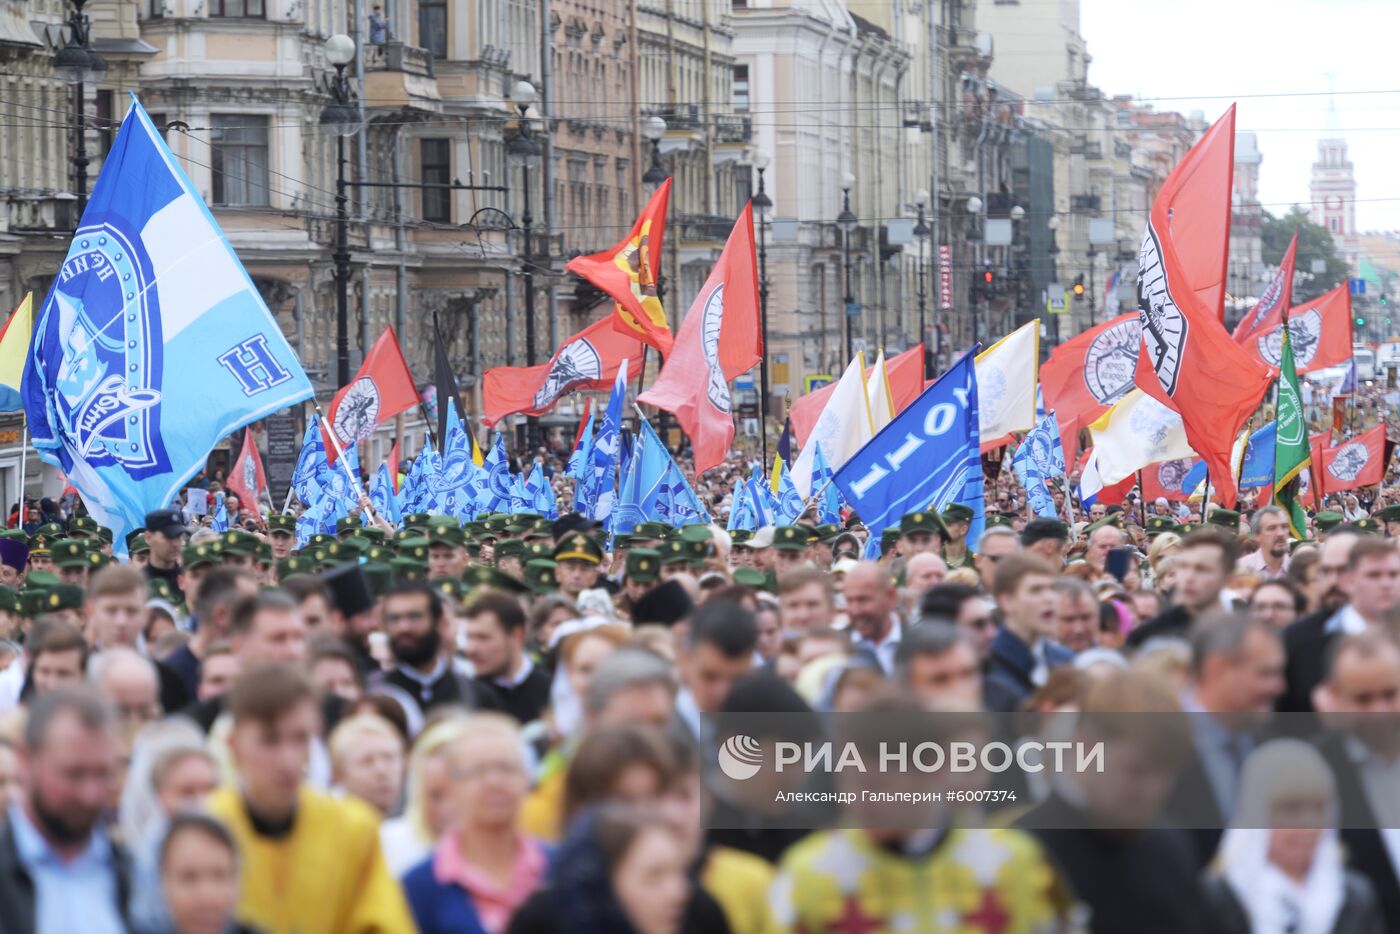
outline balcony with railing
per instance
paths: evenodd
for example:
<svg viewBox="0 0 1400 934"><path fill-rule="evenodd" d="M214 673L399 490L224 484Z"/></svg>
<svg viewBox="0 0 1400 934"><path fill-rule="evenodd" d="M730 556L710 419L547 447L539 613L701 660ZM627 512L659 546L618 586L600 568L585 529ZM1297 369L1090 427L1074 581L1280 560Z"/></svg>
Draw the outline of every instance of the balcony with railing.
<svg viewBox="0 0 1400 934"><path fill-rule="evenodd" d="M752 138L752 122L749 116L741 114L712 114L713 124L714 142L720 144L748 144Z"/></svg>
<svg viewBox="0 0 1400 934"><path fill-rule="evenodd" d="M728 237L734 225L734 217L703 214L677 214L676 218L679 231L679 239L683 242L704 242L723 243Z"/></svg>
<svg viewBox="0 0 1400 934"><path fill-rule="evenodd" d="M429 50L405 44L397 39L380 45L370 45L365 50L365 99L371 103L370 110L412 110L440 112L442 104L435 78L433 56Z"/></svg>
<svg viewBox="0 0 1400 934"><path fill-rule="evenodd" d="M1072 195L1070 200L1071 213L1097 215L1101 207L1101 200L1099 195L1089 194L1087 195Z"/></svg>

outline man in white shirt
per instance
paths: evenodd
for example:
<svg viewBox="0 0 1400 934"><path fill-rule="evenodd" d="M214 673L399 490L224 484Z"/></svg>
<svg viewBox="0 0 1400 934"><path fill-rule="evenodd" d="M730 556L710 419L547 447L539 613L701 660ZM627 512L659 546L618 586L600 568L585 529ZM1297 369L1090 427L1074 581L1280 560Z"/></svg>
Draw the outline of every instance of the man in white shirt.
<svg viewBox="0 0 1400 934"><path fill-rule="evenodd" d="M1251 528L1259 547L1257 551L1240 559L1238 566L1241 570L1257 574L1267 579L1275 579L1286 575L1290 559L1289 548L1289 523L1286 511L1277 506L1267 506L1256 511L1251 521Z"/></svg>
<svg viewBox="0 0 1400 934"><path fill-rule="evenodd" d="M874 562L862 562L846 573L843 588L850 628L857 636L856 651L874 660L887 676L894 670L896 653L902 636L902 622L898 614L898 593L887 569Z"/></svg>

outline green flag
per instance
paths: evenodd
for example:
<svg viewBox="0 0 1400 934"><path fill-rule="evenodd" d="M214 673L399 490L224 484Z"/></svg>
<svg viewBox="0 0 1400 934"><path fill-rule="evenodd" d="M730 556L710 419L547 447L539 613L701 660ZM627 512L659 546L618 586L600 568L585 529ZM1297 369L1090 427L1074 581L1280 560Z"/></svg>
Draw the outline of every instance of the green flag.
<svg viewBox="0 0 1400 934"><path fill-rule="evenodd" d="M1299 540L1306 537L1306 516L1298 500L1299 474L1310 466L1310 448L1306 422L1298 386L1298 381L1288 324L1285 316L1282 330L1282 342L1278 388L1274 476L1274 495L1279 505L1288 511L1292 535Z"/></svg>

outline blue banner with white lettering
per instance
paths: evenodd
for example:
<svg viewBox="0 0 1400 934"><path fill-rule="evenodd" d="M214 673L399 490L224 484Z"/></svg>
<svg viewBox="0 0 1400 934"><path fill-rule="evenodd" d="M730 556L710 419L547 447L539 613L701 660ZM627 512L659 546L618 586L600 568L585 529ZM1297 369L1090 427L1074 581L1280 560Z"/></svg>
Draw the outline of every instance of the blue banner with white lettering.
<svg viewBox="0 0 1400 934"><path fill-rule="evenodd" d="M224 234L134 96L132 104L112 144L66 256L37 319L21 390L33 443L44 460L62 467L96 520L113 531L115 547L123 552L126 533L143 524L145 513L170 505L181 488L201 469L215 444L245 425L312 396L314 389Z"/></svg>
<svg viewBox="0 0 1400 934"><path fill-rule="evenodd" d="M921 510L940 509L957 502L975 510L966 540L968 548L975 549L985 523L976 376L973 362L975 349L961 358L837 471L833 480L876 541L887 527L896 526L905 514Z"/></svg>
<svg viewBox="0 0 1400 934"><path fill-rule="evenodd" d="M1271 422L1262 428L1251 433L1247 441L1242 463L1238 485L1240 489L1265 487L1273 485L1277 422Z"/></svg>

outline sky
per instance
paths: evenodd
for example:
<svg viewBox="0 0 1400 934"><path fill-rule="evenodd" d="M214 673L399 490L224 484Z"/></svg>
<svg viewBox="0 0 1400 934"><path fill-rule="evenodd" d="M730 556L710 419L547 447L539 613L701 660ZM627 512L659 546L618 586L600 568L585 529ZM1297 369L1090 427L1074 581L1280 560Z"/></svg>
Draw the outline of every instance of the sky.
<svg viewBox="0 0 1400 934"><path fill-rule="evenodd" d="M1271 214L1281 214L1293 203L1307 204L1310 172L1320 138L1336 135L1346 138L1358 185L1357 224L1359 231L1400 230L1400 14L1400 0L1081 0L1081 29L1092 60L1088 80L1108 95L1127 94L1151 101L1158 110L1203 111L1209 121L1219 116L1233 99L1237 104L1237 131L1256 131L1263 160L1260 170L1260 200ZM1335 100L1336 116L1329 116L1330 100Z"/></svg>

